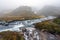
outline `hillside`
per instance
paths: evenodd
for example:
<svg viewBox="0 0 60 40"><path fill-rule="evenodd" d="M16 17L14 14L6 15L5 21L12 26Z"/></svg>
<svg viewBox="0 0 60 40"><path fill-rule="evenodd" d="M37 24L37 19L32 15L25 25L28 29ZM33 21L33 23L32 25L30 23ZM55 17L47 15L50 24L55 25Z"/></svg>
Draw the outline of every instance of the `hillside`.
<svg viewBox="0 0 60 40"><path fill-rule="evenodd" d="M42 16L38 15L37 15L33 12L31 7L25 6L20 6L22 7L17 8L11 12L6 14L5 15L4 17L0 17L0 20L22 20L31 19L40 18Z"/></svg>
<svg viewBox="0 0 60 40"><path fill-rule="evenodd" d="M60 7L50 6L47 6L43 7L40 11L39 9L38 14L48 16L52 15L55 16L59 16L60 14Z"/></svg>
<svg viewBox="0 0 60 40"><path fill-rule="evenodd" d="M37 15L33 13L35 12L33 12L31 7L26 6L22 6L18 8L17 8L8 14L6 15L11 16L17 16L26 17L37 16Z"/></svg>

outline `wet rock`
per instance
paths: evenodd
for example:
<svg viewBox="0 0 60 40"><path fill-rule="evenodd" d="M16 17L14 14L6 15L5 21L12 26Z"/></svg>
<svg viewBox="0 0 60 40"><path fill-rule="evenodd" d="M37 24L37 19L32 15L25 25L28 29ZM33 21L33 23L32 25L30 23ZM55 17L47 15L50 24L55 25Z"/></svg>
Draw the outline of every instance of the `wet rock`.
<svg viewBox="0 0 60 40"><path fill-rule="evenodd" d="M49 33L46 31L40 31L32 27L31 28L30 27L24 28L21 29L25 31L22 31L24 35L25 40L60 40L60 36L56 35L58 36L52 35L54 34Z"/></svg>

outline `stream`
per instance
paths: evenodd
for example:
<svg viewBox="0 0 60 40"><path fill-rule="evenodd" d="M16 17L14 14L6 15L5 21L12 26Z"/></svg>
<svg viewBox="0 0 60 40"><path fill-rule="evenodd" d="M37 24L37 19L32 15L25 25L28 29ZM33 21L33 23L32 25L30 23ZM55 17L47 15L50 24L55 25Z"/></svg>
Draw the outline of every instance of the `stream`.
<svg viewBox="0 0 60 40"><path fill-rule="evenodd" d="M56 40L56 37L55 36L51 34L46 32L42 32L36 29L35 29L33 24L36 23L48 20L53 20L51 19L57 18L53 16L49 16L47 17L36 19L28 20L20 21L16 21L9 23L5 23L5 25L0 25L0 32L5 31L9 31L7 30L13 31L22 32L24 36L25 40ZM5 22L0 22L0 23L4 23ZM7 24L9 25L6 25Z"/></svg>

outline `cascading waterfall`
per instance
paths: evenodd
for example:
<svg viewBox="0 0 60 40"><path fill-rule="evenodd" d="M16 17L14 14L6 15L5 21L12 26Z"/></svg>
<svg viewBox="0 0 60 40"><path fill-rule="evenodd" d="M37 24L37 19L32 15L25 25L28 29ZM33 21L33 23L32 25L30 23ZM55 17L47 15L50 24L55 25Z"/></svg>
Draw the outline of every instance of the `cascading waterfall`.
<svg viewBox="0 0 60 40"><path fill-rule="evenodd" d="M41 22L47 20L53 19L57 17L52 16L48 16L48 17L37 19L30 20L20 21L16 21L11 23L10 22L8 26L2 26L1 24L0 31L0 32L10 30L11 31L15 31L22 32L24 35L25 40L55 40L56 39L54 35L49 34L49 35L48 37L47 33L45 33L41 32L36 29L35 29L33 24L36 23ZM47 36L46 37L46 35L47 35Z"/></svg>
<svg viewBox="0 0 60 40"><path fill-rule="evenodd" d="M40 40L40 35L39 31L34 28L27 27L29 28L21 28L21 29L24 34L24 36L25 40Z"/></svg>
<svg viewBox="0 0 60 40"><path fill-rule="evenodd" d="M53 35L47 32L43 32L36 29L32 27L29 27L25 28L21 27L20 30L23 30L21 32L23 33L24 37L25 40L57 40L55 36L56 35Z"/></svg>

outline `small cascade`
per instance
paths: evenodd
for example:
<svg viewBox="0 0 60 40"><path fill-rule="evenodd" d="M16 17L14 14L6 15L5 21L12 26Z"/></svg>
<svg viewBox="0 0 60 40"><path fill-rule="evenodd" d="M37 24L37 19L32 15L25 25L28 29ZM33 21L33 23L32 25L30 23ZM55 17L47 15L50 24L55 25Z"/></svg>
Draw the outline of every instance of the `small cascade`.
<svg viewBox="0 0 60 40"><path fill-rule="evenodd" d="M38 35L40 35L39 31L38 31L34 28L26 27L28 28L21 28L20 31L21 29L24 35L25 40L40 40L40 36Z"/></svg>
<svg viewBox="0 0 60 40"><path fill-rule="evenodd" d="M46 32L42 32L36 29L35 29L33 24L36 23L41 22L46 20L50 20L55 18L57 17L49 16L48 17L36 19L28 20L21 21L17 21L9 23L9 25L5 26L4 25L0 25L0 32L5 31L9 31L7 30L13 31L22 32L24 36L24 39L27 40L56 40L56 37L55 36L51 34Z"/></svg>
<svg viewBox="0 0 60 40"><path fill-rule="evenodd" d="M24 36L25 40L57 40L56 36L47 32L43 32L36 29L32 27L26 27L28 28L23 27L19 29L22 30L19 32L22 32Z"/></svg>

